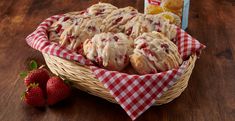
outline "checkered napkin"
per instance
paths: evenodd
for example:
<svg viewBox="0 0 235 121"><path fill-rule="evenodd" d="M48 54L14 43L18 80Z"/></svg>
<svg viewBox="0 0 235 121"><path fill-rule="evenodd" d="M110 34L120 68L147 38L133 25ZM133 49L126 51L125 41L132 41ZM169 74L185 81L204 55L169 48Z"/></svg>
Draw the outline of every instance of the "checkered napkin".
<svg viewBox="0 0 235 121"><path fill-rule="evenodd" d="M189 63L186 59L191 55L196 53L200 53L200 52L205 46L201 44L195 39L193 38L184 31L177 27L177 37L175 42L178 47L179 52L184 60L183 64L179 68L170 70L168 71L155 74L139 75L129 75L125 73L121 73L116 71L111 71L94 66L92 63L81 55L70 50L66 48L60 46L56 43L50 42L48 39L48 29L52 24L54 22L64 15L56 15L49 18L42 22L36 30L26 38L27 43L33 48L42 52L45 53L63 58L70 60L74 60L79 62L81 64L90 65L90 67L97 79L104 84L104 85L110 92L110 93L126 112L130 116L133 121L139 116L153 104L157 99L175 83L184 72L187 67Z"/></svg>

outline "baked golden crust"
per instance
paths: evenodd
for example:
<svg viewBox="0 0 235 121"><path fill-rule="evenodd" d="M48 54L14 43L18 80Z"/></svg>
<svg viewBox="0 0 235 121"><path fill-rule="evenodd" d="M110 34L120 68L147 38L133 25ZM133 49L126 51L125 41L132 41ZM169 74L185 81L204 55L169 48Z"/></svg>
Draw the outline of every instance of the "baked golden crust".
<svg viewBox="0 0 235 121"><path fill-rule="evenodd" d="M140 54L134 54L130 56L130 61L133 68L140 74L142 74L155 73L155 69L153 68L149 62L146 57Z"/></svg>

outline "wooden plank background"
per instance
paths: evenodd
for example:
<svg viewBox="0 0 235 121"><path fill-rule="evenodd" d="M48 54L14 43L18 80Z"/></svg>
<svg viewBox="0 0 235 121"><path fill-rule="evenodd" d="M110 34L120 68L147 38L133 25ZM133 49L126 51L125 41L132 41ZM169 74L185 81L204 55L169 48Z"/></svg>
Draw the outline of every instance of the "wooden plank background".
<svg viewBox="0 0 235 121"><path fill-rule="evenodd" d="M20 95L25 89L23 82L18 75L21 71L26 69L26 65L31 59L35 59L44 64L43 56L38 51L31 49L25 42L25 37L35 29L39 23L51 15L82 10L98 1L99 0L8 0L1 0L0 3L0 89L0 121L48 121L68 121L72 120L81 121L132 121L120 106L108 102L102 99L75 89L72 97L52 107L41 109L34 108L23 104L20 100ZM165 105L152 107L135 121L235 121L235 33L235 0L191 0L188 32L207 46L201 57L197 62L188 86L181 96L170 103ZM139 11L143 12L143 0L102 0L105 2L109 2L119 7L131 6L136 7Z"/></svg>

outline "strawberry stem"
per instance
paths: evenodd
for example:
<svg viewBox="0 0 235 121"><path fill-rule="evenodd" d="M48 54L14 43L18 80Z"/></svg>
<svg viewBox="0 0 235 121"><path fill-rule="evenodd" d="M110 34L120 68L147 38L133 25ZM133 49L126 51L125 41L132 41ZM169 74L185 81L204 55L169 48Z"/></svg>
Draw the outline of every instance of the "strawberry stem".
<svg viewBox="0 0 235 121"><path fill-rule="evenodd" d="M45 65L41 65L38 69L41 69L45 67Z"/></svg>

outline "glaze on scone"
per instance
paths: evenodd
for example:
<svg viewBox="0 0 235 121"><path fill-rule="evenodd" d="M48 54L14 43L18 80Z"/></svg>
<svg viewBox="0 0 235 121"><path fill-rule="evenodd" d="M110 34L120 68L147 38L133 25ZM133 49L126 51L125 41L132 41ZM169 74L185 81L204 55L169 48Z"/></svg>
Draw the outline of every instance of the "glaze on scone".
<svg viewBox="0 0 235 121"><path fill-rule="evenodd" d="M108 3L103 3L99 2L98 4L95 4L91 6L87 9L87 11L89 15L100 16L105 17L113 11L118 9L118 8Z"/></svg>
<svg viewBox="0 0 235 121"><path fill-rule="evenodd" d="M71 17L66 15L66 16L61 17L58 21L55 22L50 26L49 31L50 32L49 35L49 40L55 42L60 42L60 36L64 30L72 25L73 25L74 22L72 18Z"/></svg>
<svg viewBox="0 0 235 121"><path fill-rule="evenodd" d="M129 56L132 52L132 50L133 40L129 39L125 34L121 33L118 33L114 34L109 32L107 33L96 34L92 39L89 39L84 42L83 47L84 55L90 60L94 62L95 62L101 66L110 70L121 71L129 62Z"/></svg>
<svg viewBox="0 0 235 121"><path fill-rule="evenodd" d="M103 30L106 32L123 32L125 24L134 17L138 14L138 12L135 8L131 7L124 7L126 8L121 8L113 11L104 19L103 23L104 27Z"/></svg>
<svg viewBox="0 0 235 121"><path fill-rule="evenodd" d="M85 40L91 38L96 34L100 33L101 31L100 29L101 23L103 19L100 17L85 15L84 16L80 15L76 17L75 16L71 17L67 21L63 21L59 20L58 22L54 23L52 27L51 26L50 39L52 41L57 41L59 42L61 46L67 47L69 49L73 50L77 52L81 52L82 44ZM54 30L55 32L52 31Z"/></svg>
<svg viewBox="0 0 235 121"><path fill-rule="evenodd" d="M145 32L157 31L162 33L163 34L171 40L174 40L176 36L176 27L173 25L169 23L169 21L160 16L153 15L149 15L139 14L140 15L136 16L126 24L125 29L125 33L130 36L134 38L135 38Z"/></svg>
<svg viewBox="0 0 235 121"><path fill-rule="evenodd" d="M93 17L86 17L84 18L80 18L78 22L71 26L65 29L63 33L62 33L60 37L62 42L62 46L65 45L71 49L74 50L80 50L83 42L87 39L91 38L96 34L100 33L101 32L100 28L102 19L101 18Z"/></svg>
<svg viewBox="0 0 235 121"><path fill-rule="evenodd" d="M151 30L149 30L144 26L142 24L145 19L144 14L140 14L136 16L128 22L127 23L125 26L125 32L124 30L125 34L126 34L131 37L134 38L135 38L141 34L142 33L150 31Z"/></svg>
<svg viewBox="0 0 235 121"><path fill-rule="evenodd" d="M155 73L161 71L166 71L175 68L179 67L179 66L182 62L177 46L161 33L153 31L154 32L145 33L141 35L134 40L134 46L135 46L133 54L130 56L130 60L133 67L140 74L144 74Z"/></svg>

